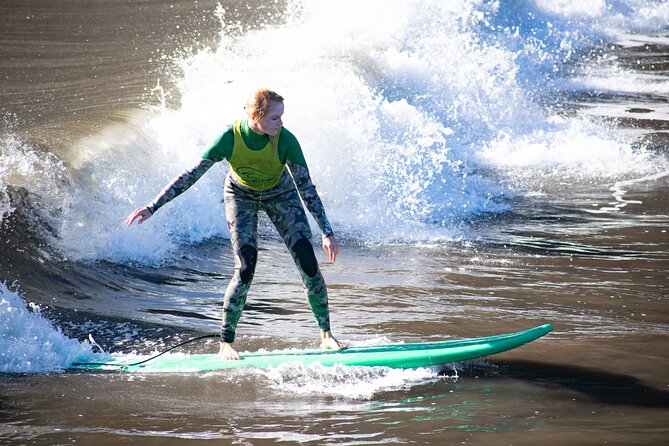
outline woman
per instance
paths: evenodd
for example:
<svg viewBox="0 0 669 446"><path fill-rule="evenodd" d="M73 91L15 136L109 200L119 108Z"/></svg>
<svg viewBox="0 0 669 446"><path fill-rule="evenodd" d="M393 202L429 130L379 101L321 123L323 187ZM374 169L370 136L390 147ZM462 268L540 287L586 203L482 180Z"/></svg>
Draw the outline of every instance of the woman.
<svg viewBox="0 0 669 446"><path fill-rule="evenodd" d="M229 162L231 169L225 180L224 195L225 210L235 261L235 272L225 294L222 321L220 355L225 359L239 359L239 355L232 345L238 320L242 311L255 270L257 258L257 230L259 209L265 211L281 235L301 274L307 298L321 331L321 348L338 349L344 348L331 334L326 286L310 242L311 232L300 196L317 222L322 234L322 243L331 263L335 261L339 251L339 245L326 216L323 205L311 180L301 148L295 136L282 126L282 116L284 112L283 98L272 90L262 89L253 92L246 105L247 119L233 123L204 153L199 161L172 181L145 207L137 209L125 219L128 227L138 218L138 224L143 223L162 206L189 188L215 163L224 159Z"/></svg>

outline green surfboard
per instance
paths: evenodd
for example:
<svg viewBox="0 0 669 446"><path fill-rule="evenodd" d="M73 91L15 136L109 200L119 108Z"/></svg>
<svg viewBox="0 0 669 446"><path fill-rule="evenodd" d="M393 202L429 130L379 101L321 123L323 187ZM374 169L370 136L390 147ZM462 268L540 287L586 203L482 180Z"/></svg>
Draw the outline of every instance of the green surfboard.
<svg viewBox="0 0 669 446"><path fill-rule="evenodd" d="M160 356L140 364L134 363L113 362L106 364L73 364L70 368L77 369L100 370L120 370L128 372L163 373L177 373L211 371L234 368L247 367L267 368L289 363L297 363L305 365L318 364L325 366L333 366L339 364L350 366L375 366L395 368L414 368L435 366L483 357L513 349L539 338L550 332L553 328L549 323L523 331L486 337L432 342L353 347L337 351L330 350L282 351L242 353L240 360L224 360L216 354L185 354Z"/></svg>

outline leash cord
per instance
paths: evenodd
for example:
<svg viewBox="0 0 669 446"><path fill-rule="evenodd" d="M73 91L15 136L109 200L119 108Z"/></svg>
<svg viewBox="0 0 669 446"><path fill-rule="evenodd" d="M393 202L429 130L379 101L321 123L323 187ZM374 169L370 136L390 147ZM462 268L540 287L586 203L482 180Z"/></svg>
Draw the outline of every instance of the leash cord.
<svg viewBox="0 0 669 446"><path fill-rule="evenodd" d="M110 366L124 368L124 367L137 366L143 364L159 357L171 351L181 347L190 343L209 338L219 338L221 335L205 335L189 339L174 346L168 348L151 357L135 363L126 364L110 363L84 362L76 362L70 365L75 366Z"/></svg>

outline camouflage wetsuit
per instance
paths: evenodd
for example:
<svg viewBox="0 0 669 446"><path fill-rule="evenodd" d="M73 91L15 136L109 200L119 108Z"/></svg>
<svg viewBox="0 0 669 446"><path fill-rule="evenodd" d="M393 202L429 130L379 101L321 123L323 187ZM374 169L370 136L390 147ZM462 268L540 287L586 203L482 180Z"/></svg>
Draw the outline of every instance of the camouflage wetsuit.
<svg viewBox="0 0 669 446"><path fill-rule="evenodd" d="M248 130L248 125L245 121L237 124L237 133L233 124L206 150L201 159L166 186L147 207L153 213L163 205L189 188L216 162L226 159L234 164L233 149L241 136L247 148L257 150L271 142L280 163L285 166L279 170L278 182L268 189L258 190L245 186L232 170L226 177L224 189L225 210L235 262L234 274L225 294L221 331L221 339L226 342L233 342L237 323L242 311L255 269L257 258L257 243L258 211L264 210L279 232L290 252L301 275L308 301L321 330L330 331L330 325L326 286L318 265L310 240L311 232L300 196L317 222L323 237L330 236L333 232L326 216L323 205L312 182L298 141L290 132L282 128L276 140L269 141L268 135L258 135Z"/></svg>

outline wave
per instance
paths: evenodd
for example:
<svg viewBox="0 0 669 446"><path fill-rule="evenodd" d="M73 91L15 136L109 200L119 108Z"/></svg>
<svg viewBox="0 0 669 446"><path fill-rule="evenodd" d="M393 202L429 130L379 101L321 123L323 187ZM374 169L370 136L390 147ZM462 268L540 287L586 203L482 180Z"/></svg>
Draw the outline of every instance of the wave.
<svg viewBox="0 0 669 446"><path fill-rule="evenodd" d="M270 86L286 97L286 126L300 138L313 177L342 238L362 238L368 241L431 242L463 237L461 222L511 210L509 198L531 186L522 179L552 174L556 178L619 178L626 175L650 174L668 163L598 118L559 110L564 95L596 90L602 77L593 48L602 48L632 33L666 33L669 3L645 0L583 2L515 1L485 2L470 0L456 3L433 1L389 2L291 2L275 21L259 27L227 20L224 8L217 11L222 25L218 47L172 58L171 82L179 88L171 97L157 86L158 103L88 136L68 141L66 154L48 153L14 132L3 132L0 175L0 218L6 220L15 211L11 191L24 190L38 201L39 218L53 236L48 242L67 259L154 263L169 259L179 244L228 236L223 214L221 187L227 168L222 164L207 174L187 195L169 204L141 228L126 229L121 221L136 207L146 203L232 121L242 115L246 94L258 86ZM612 56L606 66L620 77L618 84L639 82L639 74L619 67Z"/></svg>

